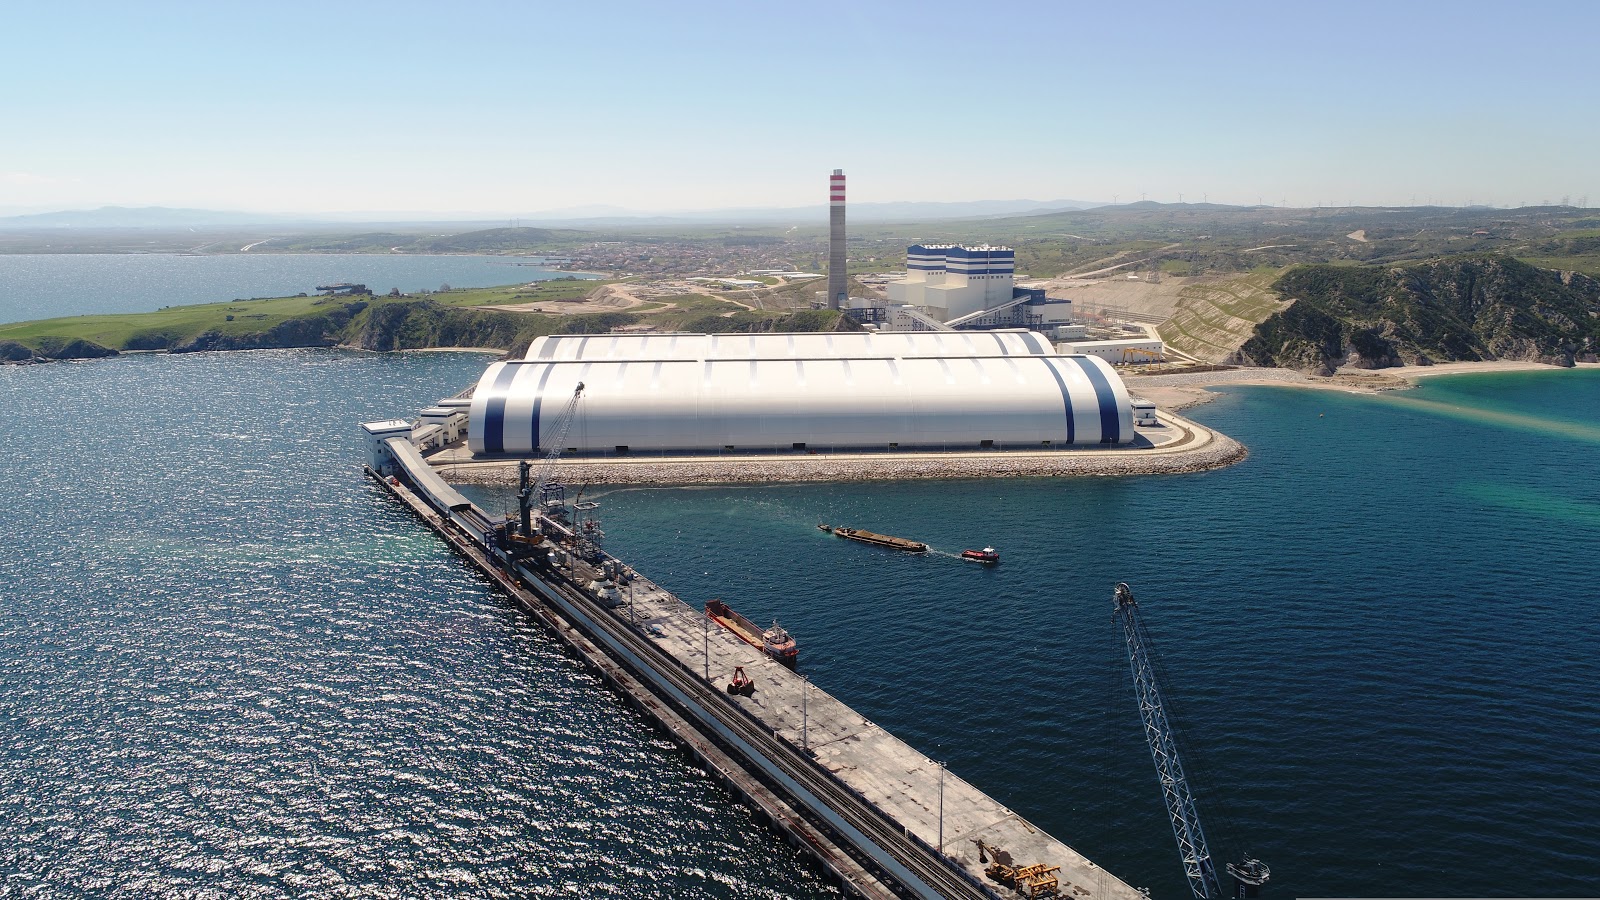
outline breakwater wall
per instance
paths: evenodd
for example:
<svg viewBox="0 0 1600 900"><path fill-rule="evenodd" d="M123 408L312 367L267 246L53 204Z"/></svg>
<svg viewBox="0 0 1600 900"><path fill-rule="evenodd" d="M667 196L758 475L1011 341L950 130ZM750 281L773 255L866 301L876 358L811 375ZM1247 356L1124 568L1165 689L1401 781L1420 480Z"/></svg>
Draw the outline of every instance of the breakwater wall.
<svg viewBox="0 0 1600 900"><path fill-rule="evenodd" d="M1234 439L1181 417L1162 413L1164 426L1177 431L1177 438L1151 448L1063 449L1044 451L993 450L980 452L771 454L767 455L570 457L558 462L561 479L567 483L684 485L797 482L846 482L932 479L1154 475L1193 473L1227 467L1248 458L1248 449ZM477 460L448 449L429 458L430 463L452 482L494 485L516 484L516 460Z"/></svg>

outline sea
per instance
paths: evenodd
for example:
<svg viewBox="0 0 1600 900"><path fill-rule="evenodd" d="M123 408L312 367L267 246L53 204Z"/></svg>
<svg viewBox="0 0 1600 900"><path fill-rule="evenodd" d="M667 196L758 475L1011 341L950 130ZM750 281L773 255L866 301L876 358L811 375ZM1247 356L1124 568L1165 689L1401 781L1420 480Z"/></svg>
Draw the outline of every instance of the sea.
<svg viewBox="0 0 1600 900"><path fill-rule="evenodd" d="M169 306L315 293L317 286L341 282L365 284L375 292L437 290L445 286L460 288L488 287L558 278L576 274L547 268L536 258L450 255L310 254L237 253L210 255L150 254L0 254L0 324L71 315L148 312Z"/></svg>
<svg viewBox="0 0 1600 900"><path fill-rule="evenodd" d="M609 549L693 603L718 596L758 622L778 618L801 642L801 668L818 684L1130 883L1172 900L1189 896L1135 702L1111 599L1114 583L1129 582L1141 607L1211 848L1222 862L1250 853L1272 867L1268 896L1595 896L1600 889L1600 567L1600 370L1431 377L1417 390L1369 396L1279 388L1230 388L1188 414L1245 442L1250 458L1227 469L1191 475L677 488L593 488ZM361 473L361 421L407 415L475 380L489 357L460 353L377 354L308 350L154 355L0 369L7 438L0 477L0 896L35 897L829 897L835 890ZM937 552L911 557L831 538L819 521L927 540ZM995 568L960 561L961 549L998 547ZM491 510L507 503L504 491L472 489Z"/></svg>

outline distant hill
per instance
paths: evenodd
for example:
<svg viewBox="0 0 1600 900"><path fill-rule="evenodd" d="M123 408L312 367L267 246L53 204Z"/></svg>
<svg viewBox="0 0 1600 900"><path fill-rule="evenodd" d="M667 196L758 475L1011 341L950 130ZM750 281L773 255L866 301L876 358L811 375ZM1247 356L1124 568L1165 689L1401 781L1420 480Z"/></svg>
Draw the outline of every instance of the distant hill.
<svg viewBox="0 0 1600 900"><path fill-rule="evenodd" d="M415 240L405 245L402 249L407 252L432 253L490 253L536 249L552 243L558 238L571 238L572 232L559 232L544 228L522 227L511 227L482 230L447 236Z"/></svg>
<svg viewBox="0 0 1600 900"><path fill-rule="evenodd" d="M1263 320L1238 352L1238 362L1327 373L1341 364L1369 368L1466 360L1517 359L1571 366L1575 360L1593 360L1600 345L1600 280L1580 274L1542 269L1506 256L1453 257L1398 267L1302 266L1289 270L1272 287L1292 304Z"/></svg>
<svg viewBox="0 0 1600 900"><path fill-rule="evenodd" d="M163 228L279 224L291 221L281 216L244 212L158 207L134 208L107 206L98 209L67 211L0 217L0 228L16 229L63 228Z"/></svg>
<svg viewBox="0 0 1600 900"><path fill-rule="evenodd" d="M823 223L827 218L827 205L820 199L816 204L796 207L762 207L701 210L637 211L615 208L579 208L538 212L520 216L522 220L539 224L559 224L569 226L630 226L653 225ZM1102 204L1076 200L1034 200L1020 199L949 202L853 202L848 205L848 218L856 222L897 222L1026 215L1092 208Z"/></svg>

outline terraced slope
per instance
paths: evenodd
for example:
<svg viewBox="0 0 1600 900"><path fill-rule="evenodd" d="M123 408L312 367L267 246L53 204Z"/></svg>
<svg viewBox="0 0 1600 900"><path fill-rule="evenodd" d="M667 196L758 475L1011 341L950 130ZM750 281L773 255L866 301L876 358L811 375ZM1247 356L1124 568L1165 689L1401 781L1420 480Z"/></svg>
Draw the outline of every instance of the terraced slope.
<svg viewBox="0 0 1600 900"><path fill-rule="evenodd" d="M1219 363L1233 361L1238 351L1253 335L1257 326L1289 305L1271 287L1277 273L1247 275L1232 279L1189 285L1182 290L1175 313L1158 328L1162 340L1170 347L1181 353L1203 361Z"/></svg>

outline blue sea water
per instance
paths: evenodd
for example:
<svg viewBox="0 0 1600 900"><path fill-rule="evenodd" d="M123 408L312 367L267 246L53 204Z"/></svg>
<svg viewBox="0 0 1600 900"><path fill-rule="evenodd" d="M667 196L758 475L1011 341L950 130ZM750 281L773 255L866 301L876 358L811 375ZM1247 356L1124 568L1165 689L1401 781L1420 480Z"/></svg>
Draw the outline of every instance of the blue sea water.
<svg viewBox="0 0 1600 900"><path fill-rule="evenodd" d="M376 292L435 290L446 284L456 288L495 286L563 277L569 274L528 264L538 260L482 256L438 255L434 256L359 254L245 254L205 255L147 254L0 254L0 323L85 314L148 312L168 306L314 293L316 286L336 282L364 283Z"/></svg>
<svg viewBox="0 0 1600 900"><path fill-rule="evenodd" d="M1245 849L1273 866L1273 896L1592 896L1600 883L1600 726L1596 547L1600 544L1600 371L1434 378L1418 390L1375 397L1266 388L1235 389L1191 414L1247 443L1250 459L1225 471L1179 476L668 489L594 488L611 549L691 601L719 595L756 620L779 617L802 641L802 667L821 685L1128 881L1169 899L1187 896L1111 614L1111 584L1131 582L1156 644L1213 847L1221 858ZM143 357L0 370L12 437L0 464L0 584L0 892L22 895L508 895L825 896L828 888L421 528L358 475L360 420L407 414L477 377L483 357L302 351ZM840 541L815 530L818 520L916 537L943 552L914 558ZM961 562L953 553L992 542L1004 556L994 569Z"/></svg>

